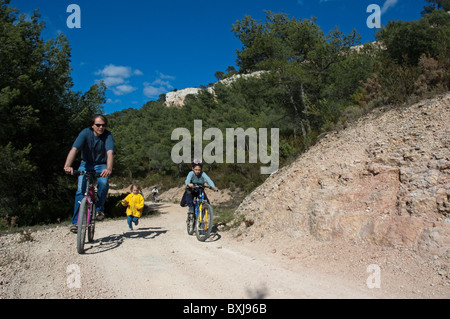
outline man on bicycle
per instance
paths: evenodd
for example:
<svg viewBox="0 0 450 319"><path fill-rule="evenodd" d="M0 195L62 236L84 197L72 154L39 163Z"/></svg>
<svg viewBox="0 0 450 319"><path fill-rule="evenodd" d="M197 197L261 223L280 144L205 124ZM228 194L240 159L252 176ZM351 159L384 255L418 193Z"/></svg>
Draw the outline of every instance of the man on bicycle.
<svg viewBox="0 0 450 319"><path fill-rule="evenodd" d="M79 151L81 151L81 163L78 171L95 171L101 175L97 180L97 200L96 204L97 214L97 220L104 220L104 206L109 188L109 177L112 172L114 161L115 148L113 136L110 131L106 130L107 122L107 117L97 114L92 117L88 128L82 130L78 137L75 141L67 157L64 168L66 174L74 175L72 165ZM71 231L76 232L77 228L79 206L82 199L86 181L85 175L78 178L78 186L75 198L74 212L72 222Z"/></svg>

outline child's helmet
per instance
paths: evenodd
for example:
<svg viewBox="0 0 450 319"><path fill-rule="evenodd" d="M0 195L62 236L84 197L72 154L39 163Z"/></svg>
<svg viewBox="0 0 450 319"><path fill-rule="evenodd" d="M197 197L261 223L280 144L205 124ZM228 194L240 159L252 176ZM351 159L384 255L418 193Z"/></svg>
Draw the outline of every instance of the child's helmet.
<svg viewBox="0 0 450 319"><path fill-rule="evenodd" d="M203 163L202 164L202 160L196 159L194 159L192 163L192 165L193 167L198 165L198 166L202 167Z"/></svg>

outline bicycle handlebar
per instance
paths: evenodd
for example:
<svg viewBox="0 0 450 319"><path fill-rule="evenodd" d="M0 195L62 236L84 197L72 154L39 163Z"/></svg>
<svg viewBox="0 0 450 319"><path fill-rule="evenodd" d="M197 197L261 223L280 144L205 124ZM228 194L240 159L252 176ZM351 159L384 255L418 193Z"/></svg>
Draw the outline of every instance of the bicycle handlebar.
<svg viewBox="0 0 450 319"><path fill-rule="evenodd" d="M73 171L73 175L75 176L86 175L92 175L94 177L100 177L101 175L101 174L94 171Z"/></svg>
<svg viewBox="0 0 450 319"><path fill-rule="evenodd" d="M208 188L212 189L212 187L208 185L193 185L195 186L191 188Z"/></svg>
<svg viewBox="0 0 450 319"><path fill-rule="evenodd" d="M207 188L212 189L214 188L208 185L194 185L193 189L203 189Z"/></svg>

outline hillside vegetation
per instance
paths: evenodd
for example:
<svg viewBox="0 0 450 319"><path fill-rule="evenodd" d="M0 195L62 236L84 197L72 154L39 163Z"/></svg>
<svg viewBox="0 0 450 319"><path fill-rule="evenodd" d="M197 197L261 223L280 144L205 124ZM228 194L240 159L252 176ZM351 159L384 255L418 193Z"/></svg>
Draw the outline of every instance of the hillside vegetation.
<svg viewBox="0 0 450 319"><path fill-rule="evenodd" d="M267 71L255 77L240 78L227 85L222 81L212 84L214 91L205 88L197 94L188 96L182 107L166 107L164 96L158 101L151 101L138 110L130 109L112 114L111 119L112 126L120 152L119 165L125 184L137 179L149 185L156 184L166 189L179 184L190 168L188 164L175 165L171 157L171 151L176 142L171 140L172 131L179 127L188 129L194 139L194 120L202 120L203 132L208 128L218 128L225 136L226 128L280 128L280 164L284 165L291 162L317 141L324 133L339 130L372 109L382 105L410 102L448 90L449 45L450 16L439 9L418 21L405 23L393 22L377 34L378 44L366 44L358 49L354 49L359 37L356 32L346 35L337 30L324 34L314 21L294 19L284 14L268 12L265 22L256 21L247 16L233 26L233 31L243 44L243 48L237 54L238 73L234 67L228 67L228 73L217 71L216 76L222 80L237 74L248 74L258 71ZM207 165L205 169L222 188L239 188L250 191L263 182L267 176L260 174L260 165L250 164L247 156L245 164L224 163ZM407 41L399 37L406 32L411 35ZM212 141L203 140L203 148Z"/></svg>
<svg viewBox="0 0 450 319"><path fill-rule="evenodd" d="M180 184L190 168L187 164L173 164L170 151L178 141L171 141L173 129L186 128L194 135L194 120L202 120L203 128L217 128L223 132L228 128L280 128L279 151L281 167L290 164L328 132L341 130L369 111L383 105L400 105L448 91L450 86L450 15L439 7L428 9L420 20L408 22L392 21L377 34L377 44L366 44L358 50L351 49L360 42L356 30L347 35L337 29L325 34L313 20L297 19L286 14L267 12L266 21L257 21L247 15L233 25L232 30L243 46L237 53L237 69L231 66L226 72L215 72L222 79L238 73L245 74L257 71L269 71L259 78L242 78L230 85L216 84L213 94L204 89L196 96L188 96L183 108L165 107L163 95L158 101L150 101L138 109L128 109L109 115L110 128L114 135L118 152L114 173L113 183L125 185L138 179L144 186L157 185L164 189ZM106 87L102 84L95 85L86 93L72 91L69 43L63 35L47 41L40 38L44 25L37 12L28 20L8 5L9 0L0 0L0 59L0 112L2 119L0 130L0 144L4 150L0 156L0 227L49 223L68 218L72 209L75 180L63 175L62 168L65 157L76 136L92 114L102 111ZM213 163L204 168L220 188L239 188L249 193L264 182L268 176L260 173L260 164L244 163ZM203 141L204 147L211 141Z"/></svg>

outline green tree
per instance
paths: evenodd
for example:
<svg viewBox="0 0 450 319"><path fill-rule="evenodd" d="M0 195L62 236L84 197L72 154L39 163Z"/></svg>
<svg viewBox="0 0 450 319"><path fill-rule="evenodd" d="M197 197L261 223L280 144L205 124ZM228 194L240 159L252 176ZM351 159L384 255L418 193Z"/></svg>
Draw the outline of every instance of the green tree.
<svg viewBox="0 0 450 319"><path fill-rule="evenodd" d="M64 196L67 189L67 183L61 179L63 164L68 151L80 128L79 124L83 123L92 115L81 110L101 110L98 104L104 97L103 87L95 85L85 94L71 92L72 85L70 59L70 45L63 34L47 41L41 38L41 33L45 26L43 22L39 21L40 16L37 10L29 18L25 14L20 15L18 10L9 6L10 0L0 0L0 114L2 121L0 128L0 146L14 156L1 156L0 167L4 168L1 178L9 182L0 184L0 194L4 194L3 201L17 203L3 207L3 214L15 215L19 217L19 223L27 224L50 221L60 217L69 201ZM15 190L15 194L11 194L10 189Z"/></svg>
<svg viewBox="0 0 450 319"><path fill-rule="evenodd" d="M222 80L225 74L226 73L222 71L219 71L215 72L215 75L216 79L220 81L221 80Z"/></svg>
<svg viewBox="0 0 450 319"><path fill-rule="evenodd" d="M240 73L247 73L259 70L270 70L275 69L280 61L288 61L303 62L310 51L321 38L323 34L319 27L313 21L292 19L285 14L267 11L266 21L264 23L255 20L248 16L243 19L232 26L232 30L237 38L241 41L243 47L241 51L237 51L237 63L240 68Z"/></svg>
<svg viewBox="0 0 450 319"><path fill-rule="evenodd" d="M331 90L324 91L330 84L333 66L343 62L351 54L351 47L358 43L360 38L356 31L352 31L349 35L345 35L336 28L325 35L314 20L302 20L291 18L283 13L278 13L267 12L266 22L259 22L248 16L235 24L232 29L243 45L242 50L237 52L237 62L241 68L240 72L250 72L258 70L265 70L270 71L273 84L279 87L280 93L279 102L290 112L295 136L298 130L307 145L315 131L321 130L325 117L321 117L320 109L324 109L324 95L332 101L336 98L329 93L339 93ZM349 91L356 90L360 84L353 82ZM328 120L330 119L328 107L326 112ZM337 119L340 114L336 114L332 118ZM315 109L315 112L311 112L307 109ZM334 107L334 111L339 112L338 108ZM338 78L338 82L343 80Z"/></svg>
<svg viewBox="0 0 450 319"><path fill-rule="evenodd" d="M442 9L445 11L450 11L450 0L424 0L429 3L429 4L425 6L423 12L422 10L422 15L424 16L429 14L436 10L438 10Z"/></svg>
<svg viewBox="0 0 450 319"><path fill-rule="evenodd" d="M390 21L385 28L376 34L377 40L383 43L386 48L385 52L389 58L399 64L407 63L410 65L417 65L421 56L424 54L431 57L436 58L447 51L450 43L450 14L442 10L437 10L419 20L403 22L401 21Z"/></svg>
<svg viewBox="0 0 450 319"><path fill-rule="evenodd" d="M416 98L447 91L449 86L448 78L450 61L450 14L443 10L431 10L429 14L424 15L420 20L403 22L399 21L392 21L375 36L383 49L378 50L376 63L373 76L365 82L364 87L355 97L364 104L374 106L386 103L400 104L411 98ZM432 2L443 7L445 2Z"/></svg>

